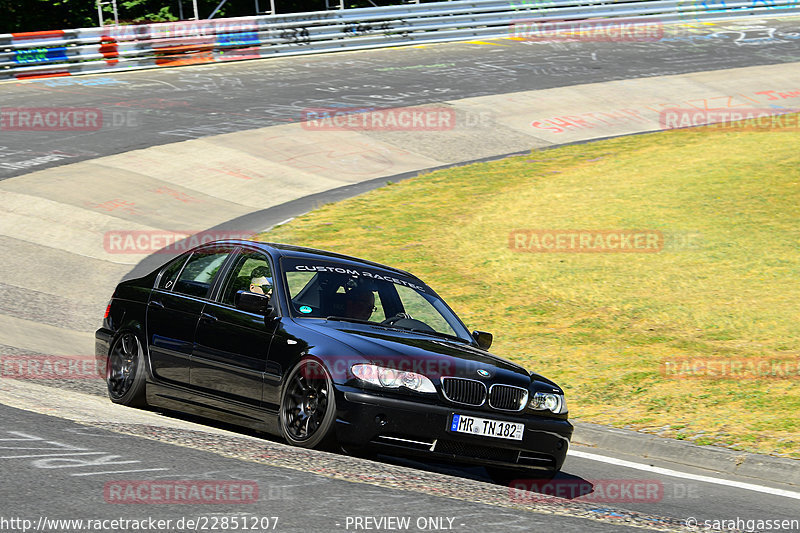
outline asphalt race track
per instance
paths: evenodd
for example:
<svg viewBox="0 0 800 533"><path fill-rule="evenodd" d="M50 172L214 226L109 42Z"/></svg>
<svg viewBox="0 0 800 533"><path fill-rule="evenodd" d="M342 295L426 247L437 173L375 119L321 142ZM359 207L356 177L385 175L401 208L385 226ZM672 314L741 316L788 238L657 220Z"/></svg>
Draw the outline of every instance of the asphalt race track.
<svg viewBox="0 0 800 533"><path fill-rule="evenodd" d="M731 22L689 31L655 42L601 43L542 43L505 40L460 43L215 65L128 73L50 79L4 84L0 99L3 107L56 107L75 106L97 108L106 112L103 129L70 135L58 131L4 135L0 157L0 179L56 165L168 143L302 120L303 109L323 107L398 107L572 85L800 61L798 22L767 20ZM57 151L66 156L31 167L18 164Z"/></svg>
<svg viewBox="0 0 800 533"><path fill-rule="evenodd" d="M539 117L558 117L604 105L601 94L619 93L608 107L676 101L697 90L698 99L798 107L800 89L800 20L760 19L713 25L682 31L655 43L539 43L493 40L91 76L3 83L0 87L0 108L87 108L101 111L103 127L81 131L22 131L2 127L0 139L0 356L92 354L92 335L114 284L125 275L165 260L165 255L121 254L103 245L103 234L113 230L206 229L261 230L314 207L434 167L572 141L658 129L657 121L571 128L562 138L550 131L529 132L508 118L516 103L537 102ZM575 446L554 486L592 488L583 498L552 499L535 492L518 493L490 483L482 470L380 457L378 461L299 449L218 424L111 405L100 379L0 380L0 531L23 529L2 519L17 518L49 531L87 530L39 519L170 519L163 531L191 531L185 519L256 518L259 530L292 531L617 531L631 529L713 531L703 520L733 520L716 530L750 529L746 520L795 520L793 525L765 529L800 532L800 487L774 479L744 477L602 449ZM394 107L451 104L462 116L492 120L420 141L410 134L376 133L367 141L347 134L327 137L298 125L307 109L338 107ZM157 502L138 504L114 499L114 482L171 481L243 483L259 493L253 501ZM318 148L285 161L268 154L292 150L304 143ZM636 498L612 492L624 484L654 490ZM210 159L214 150L227 151L238 166L224 166ZM370 144L363 153L334 147ZM95 530L129 530L101 523Z"/></svg>
<svg viewBox="0 0 800 533"><path fill-rule="evenodd" d="M796 520L798 492L781 484L759 481L755 490L753 480L714 475L718 483L700 482L691 476L710 476L708 471L614 455L615 458L672 470L671 476L571 457L557 479L537 492L517 492L489 483L482 470L380 457L380 462L296 448L218 425L198 425L204 421L164 416L108 404L103 396L63 391L58 397L42 399L43 388L39 384L15 383L10 392L0 393L0 404L15 404L25 410L3 405L0 410L3 473L13 477L15 490L9 493L4 514L28 518L36 523L41 515L53 519L79 518L92 519L151 517L175 520L183 516L212 515L279 516L281 531L357 531L347 525L347 517L363 516L426 517L452 517L454 531L530 531L546 527L574 531L619 531L632 526L651 529L687 531L683 521L692 517L698 520ZM199 506L169 500L164 493L149 505L115 499L105 484L129 481L164 482L172 480L255 482L260 495L259 500L233 506L221 498ZM583 500L546 498L560 484L576 496L585 495ZM657 487L648 498L620 503L614 499L631 500L636 487ZM70 405L70 412L52 416L44 415L62 405ZM628 483L630 494L612 492L614 488ZM573 489L581 483L590 483L591 491ZM585 453L604 454L603 450L582 449ZM408 531L430 530L411 526Z"/></svg>

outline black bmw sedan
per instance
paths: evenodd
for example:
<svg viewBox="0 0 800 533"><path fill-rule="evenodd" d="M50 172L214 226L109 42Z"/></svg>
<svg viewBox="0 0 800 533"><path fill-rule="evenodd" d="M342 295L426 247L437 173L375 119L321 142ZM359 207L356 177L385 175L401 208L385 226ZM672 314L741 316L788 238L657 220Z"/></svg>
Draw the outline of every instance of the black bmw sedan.
<svg viewBox="0 0 800 533"><path fill-rule="evenodd" d="M119 283L114 292L101 327L96 333L96 357L113 402L133 406L150 406L203 416L277 435L296 446L338 448L354 453L386 453L481 465L498 481L524 477L546 478L555 474L563 464L572 432L562 389L544 377L488 352L493 335L468 329L442 299L422 281L405 271L334 253L280 244L230 240L206 244L184 253L148 275Z"/></svg>

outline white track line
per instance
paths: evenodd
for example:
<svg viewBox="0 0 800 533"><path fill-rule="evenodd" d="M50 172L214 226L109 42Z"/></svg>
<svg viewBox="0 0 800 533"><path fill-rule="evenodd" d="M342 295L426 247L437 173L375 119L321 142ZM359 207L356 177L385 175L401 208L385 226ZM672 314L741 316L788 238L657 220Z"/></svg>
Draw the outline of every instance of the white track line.
<svg viewBox="0 0 800 533"><path fill-rule="evenodd" d="M791 491L747 483L700 475L686 473L678 471L614 458L570 449L567 455L576 457L654 473L664 475L737 488L800 500L800 493Z"/></svg>
<svg viewBox="0 0 800 533"><path fill-rule="evenodd" d="M168 470L168 468L150 468L148 469L124 470L110 471L88 472L80 473L76 473L70 474L73 476L87 476L109 474L131 473L140 472L163 471Z"/></svg>

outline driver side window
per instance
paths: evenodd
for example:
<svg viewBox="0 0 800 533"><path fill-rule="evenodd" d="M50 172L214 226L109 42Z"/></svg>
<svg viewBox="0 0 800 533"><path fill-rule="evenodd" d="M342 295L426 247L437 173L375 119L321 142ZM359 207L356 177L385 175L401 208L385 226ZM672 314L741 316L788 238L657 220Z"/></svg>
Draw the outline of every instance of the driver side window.
<svg viewBox="0 0 800 533"><path fill-rule="evenodd" d="M222 303L232 306L235 304L235 296L238 291L248 291L271 296L273 292L273 276L268 260L263 254L256 252L245 252L238 257L225 283L222 295Z"/></svg>

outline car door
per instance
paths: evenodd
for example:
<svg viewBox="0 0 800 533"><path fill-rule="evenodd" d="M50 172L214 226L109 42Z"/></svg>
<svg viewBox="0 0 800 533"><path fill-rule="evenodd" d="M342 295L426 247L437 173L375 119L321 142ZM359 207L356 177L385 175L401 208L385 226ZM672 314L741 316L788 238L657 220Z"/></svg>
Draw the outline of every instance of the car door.
<svg viewBox="0 0 800 533"><path fill-rule="evenodd" d="M232 252L232 247L208 247L197 250L169 264L161 275L157 287L152 291L147 309L147 323L148 345L152 372L160 382L184 386L189 386L192 349L194 344L195 333L200 316L213 287L216 275Z"/></svg>
<svg viewBox="0 0 800 533"><path fill-rule="evenodd" d="M261 405L264 376L269 370L269 349L279 319L235 308L236 291L260 291L271 293L273 269L267 256L259 251L243 248L237 254L213 301L207 303L200 318L195 340L190 382L193 388L199 391L209 393L225 400L256 406ZM251 285L255 279L258 285Z"/></svg>

